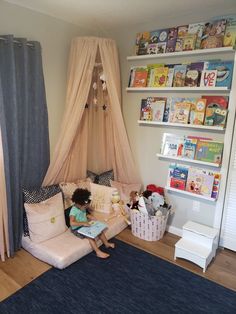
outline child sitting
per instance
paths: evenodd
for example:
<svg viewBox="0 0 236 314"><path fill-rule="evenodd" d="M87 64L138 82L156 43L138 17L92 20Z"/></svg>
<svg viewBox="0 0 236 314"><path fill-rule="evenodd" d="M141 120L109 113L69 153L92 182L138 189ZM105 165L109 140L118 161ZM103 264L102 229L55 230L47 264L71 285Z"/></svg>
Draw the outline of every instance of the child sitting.
<svg viewBox="0 0 236 314"><path fill-rule="evenodd" d="M94 219L94 218L88 211L90 210L89 205L91 200L90 199L91 194L87 189L83 189L78 188L74 192L72 196L72 200L74 203L70 211L70 222L71 230L73 234L79 237L85 238L85 236L81 236L77 231L77 229L83 226L90 226L88 218L89 219ZM101 258L106 258L110 255L100 250L95 240L90 238L86 238L88 239L91 246L96 253L97 256ZM104 232L101 232L98 236L107 248L114 248L115 244L108 241L106 237Z"/></svg>

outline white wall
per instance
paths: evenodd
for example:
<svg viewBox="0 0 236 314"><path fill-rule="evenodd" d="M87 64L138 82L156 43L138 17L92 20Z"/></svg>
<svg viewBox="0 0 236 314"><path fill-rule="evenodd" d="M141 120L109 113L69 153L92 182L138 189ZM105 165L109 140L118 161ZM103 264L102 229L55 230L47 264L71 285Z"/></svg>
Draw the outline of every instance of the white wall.
<svg viewBox="0 0 236 314"><path fill-rule="evenodd" d="M123 111L126 126L131 146L144 187L148 184L153 183L164 187L166 184L167 174L169 162L165 161L161 161L156 157L156 153L159 152L163 132L175 133L179 133L183 134L183 130L176 128L168 128L153 126L139 126L137 122L140 115L140 103L142 98L154 95L153 93L145 93L141 92L135 93L126 92L126 88L128 83L129 73L130 67L134 65L144 65L147 63L172 63L180 61L179 59L175 61L168 59L157 60L127 61L126 57L134 54L133 49L135 38L137 32L165 28L208 20L212 17L225 14L236 12L236 5L235 3L234 11L230 10L223 12L222 8L216 8L211 16L204 15L197 17L193 15L185 17L175 17L169 21L164 19L154 22L150 22L144 25L138 25L135 27L127 29L121 29L116 32L113 32L113 36L116 41L119 48L122 81ZM213 226L215 214L215 204L204 202L194 203L192 198L182 197L177 194L168 194L169 201L176 210L175 214L170 222L173 232L179 231L187 220L193 220L200 223ZM201 136L210 135L203 132L199 132L193 131L192 135ZM210 134L214 139L223 140L222 135L216 134ZM162 93L157 96L168 96L170 95ZM187 60L180 60L186 62Z"/></svg>
<svg viewBox="0 0 236 314"><path fill-rule="evenodd" d="M29 40L40 41L42 48L42 53L44 73L48 107L50 140L51 154L53 151L56 143L65 104L66 80L68 56L71 39L77 36L91 35L88 30L80 29L76 26L62 21L58 19L39 13L2 1L0 1L0 35L8 34L12 34L16 37L25 37Z"/></svg>

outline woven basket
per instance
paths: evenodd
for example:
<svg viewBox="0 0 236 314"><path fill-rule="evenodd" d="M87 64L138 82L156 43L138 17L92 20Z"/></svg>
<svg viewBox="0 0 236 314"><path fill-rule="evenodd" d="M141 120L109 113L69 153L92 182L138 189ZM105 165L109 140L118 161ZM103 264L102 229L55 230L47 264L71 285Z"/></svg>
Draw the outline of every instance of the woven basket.
<svg viewBox="0 0 236 314"><path fill-rule="evenodd" d="M131 230L133 235L139 238L149 241L155 241L160 240L163 236L166 229L167 220L168 220L169 213L168 212L166 216L156 217L158 216L150 216L146 214L144 214L136 210L130 210L131 226Z"/></svg>

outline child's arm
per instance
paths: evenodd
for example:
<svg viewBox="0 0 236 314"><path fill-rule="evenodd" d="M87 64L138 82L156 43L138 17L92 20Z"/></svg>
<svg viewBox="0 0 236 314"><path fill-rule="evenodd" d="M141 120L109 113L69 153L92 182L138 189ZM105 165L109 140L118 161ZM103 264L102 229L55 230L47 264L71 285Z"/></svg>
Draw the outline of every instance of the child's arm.
<svg viewBox="0 0 236 314"><path fill-rule="evenodd" d="M77 227L85 226L89 226L91 225L87 222L84 222L76 221L75 216L71 215L70 218L70 225L73 226L79 226Z"/></svg>

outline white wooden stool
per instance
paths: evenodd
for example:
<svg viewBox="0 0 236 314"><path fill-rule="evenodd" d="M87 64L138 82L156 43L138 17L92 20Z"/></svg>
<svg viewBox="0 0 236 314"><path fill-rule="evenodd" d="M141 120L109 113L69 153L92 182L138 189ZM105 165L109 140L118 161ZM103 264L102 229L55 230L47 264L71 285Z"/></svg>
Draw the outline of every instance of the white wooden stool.
<svg viewBox="0 0 236 314"><path fill-rule="evenodd" d="M218 230L205 225L189 221L183 226L183 233L182 237L175 245L175 252L174 259L179 258L183 258L187 260L191 261L196 264L203 268L203 273L211 261L214 256L215 258L216 251L218 244Z"/></svg>

